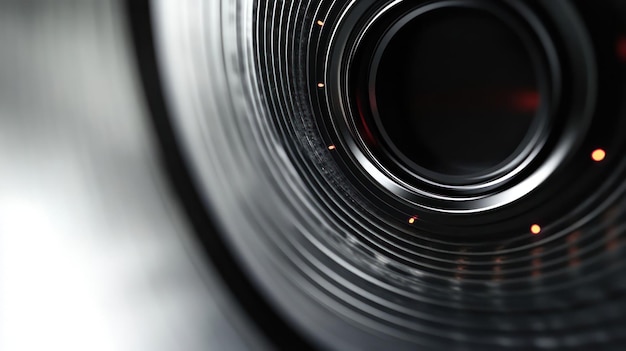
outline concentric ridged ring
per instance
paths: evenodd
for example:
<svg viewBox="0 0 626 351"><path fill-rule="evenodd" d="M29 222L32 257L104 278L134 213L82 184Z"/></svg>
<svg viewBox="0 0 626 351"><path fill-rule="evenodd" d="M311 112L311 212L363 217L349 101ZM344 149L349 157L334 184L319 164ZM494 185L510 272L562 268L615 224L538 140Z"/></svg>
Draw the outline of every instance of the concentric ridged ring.
<svg viewBox="0 0 626 351"><path fill-rule="evenodd" d="M313 78L311 56L328 48L318 46L325 31L342 19L335 17L351 4L343 1L283 0L262 1L242 0L200 5L196 0L166 6L167 18L159 27L162 63L180 143L206 203L249 277L285 319L317 346L340 349L410 349L418 347L444 349L537 349L588 348L592 345L617 346L624 342L626 323L626 279L621 273L626 267L624 240L626 225L626 162L619 152L624 145L616 141L613 158L600 169L592 162L583 174L570 174L568 180L585 186L588 197L566 208L554 209L561 215L543 224L541 235L532 235L527 228L478 241L439 235L436 223L407 221L416 214L385 202L387 196L341 156L343 146L331 144L332 136L321 121L317 96L326 86ZM626 68L615 75L626 78Z"/></svg>

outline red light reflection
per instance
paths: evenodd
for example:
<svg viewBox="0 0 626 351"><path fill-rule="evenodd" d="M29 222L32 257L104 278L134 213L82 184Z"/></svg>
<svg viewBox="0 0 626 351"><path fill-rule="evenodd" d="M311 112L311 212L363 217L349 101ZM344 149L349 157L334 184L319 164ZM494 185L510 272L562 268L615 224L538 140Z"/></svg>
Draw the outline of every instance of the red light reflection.
<svg viewBox="0 0 626 351"><path fill-rule="evenodd" d="M619 60L625 63L626 63L626 35L622 35L624 36L619 37L616 43L616 53Z"/></svg>
<svg viewBox="0 0 626 351"><path fill-rule="evenodd" d="M540 105L541 100L539 92L530 90L526 91L519 91L511 93L510 98L513 109L517 112L531 113L537 111Z"/></svg>
<svg viewBox="0 0 626 351"><path fill-rule="evenodd" d="M370 129L367 122L363 109L362 102L358 94L357 93L356 98L356 103L361 124L362 130L363 135L364 133L365 141L371 145L376 145L376 139Z"/></svg>

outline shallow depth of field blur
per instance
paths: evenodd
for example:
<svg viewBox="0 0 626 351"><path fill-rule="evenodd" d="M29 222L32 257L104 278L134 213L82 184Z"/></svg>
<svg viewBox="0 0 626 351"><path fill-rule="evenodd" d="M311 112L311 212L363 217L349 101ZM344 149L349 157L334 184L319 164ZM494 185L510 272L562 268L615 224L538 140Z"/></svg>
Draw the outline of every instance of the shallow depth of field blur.
<svg viewBox="0 0 626 351"><path fill-rule="evenodd" d="M125 350L208 350L241 349L240 338L217 309L219 297L206 282L194 257L200 257L190 239L181 211L163 173L140 89L122 1L108 0L74 1L1 1L0 8L0 351L54 350L74 351Z"/></svg>

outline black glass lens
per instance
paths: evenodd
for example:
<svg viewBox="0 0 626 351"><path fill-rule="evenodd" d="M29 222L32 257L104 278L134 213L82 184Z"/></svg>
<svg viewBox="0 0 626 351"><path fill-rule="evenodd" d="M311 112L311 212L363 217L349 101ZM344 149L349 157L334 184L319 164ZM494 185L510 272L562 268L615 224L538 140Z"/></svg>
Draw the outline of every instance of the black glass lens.
<svg viewBox="0 0 626 351"><path fill-rule="evenodd" d="M393 27L386 35L379 46L380 61L374 63L375 79L374 88L377 119L382 135L393 148L414 163L430 171L455 176L475 175L502 166L521 149L532 127L541 101L532 50L517 30L490 13L477 9L448 8L429 12Z"/></svg>

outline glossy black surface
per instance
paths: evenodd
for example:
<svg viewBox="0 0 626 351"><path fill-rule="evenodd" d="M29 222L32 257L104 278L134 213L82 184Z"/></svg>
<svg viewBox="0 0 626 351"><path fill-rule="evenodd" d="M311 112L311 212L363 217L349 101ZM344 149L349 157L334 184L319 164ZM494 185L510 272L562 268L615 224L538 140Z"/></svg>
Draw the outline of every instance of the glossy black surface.
<svg viewBox="0 0 626 351"><path fill-rule="evenodd" d="M533 138L527 137L533 124L541 100L538 85L538 73L530 51L537 48L526 44L511 26L494 14L476 9L452 8L435 10L416 17L402 20L389 29L379 44L372 70L377 118L384 139L415 164L437 173L458 176L485 173L506 165L507 159L514 159L514 153L524 149L522 142L528 142Z"/></svg>

